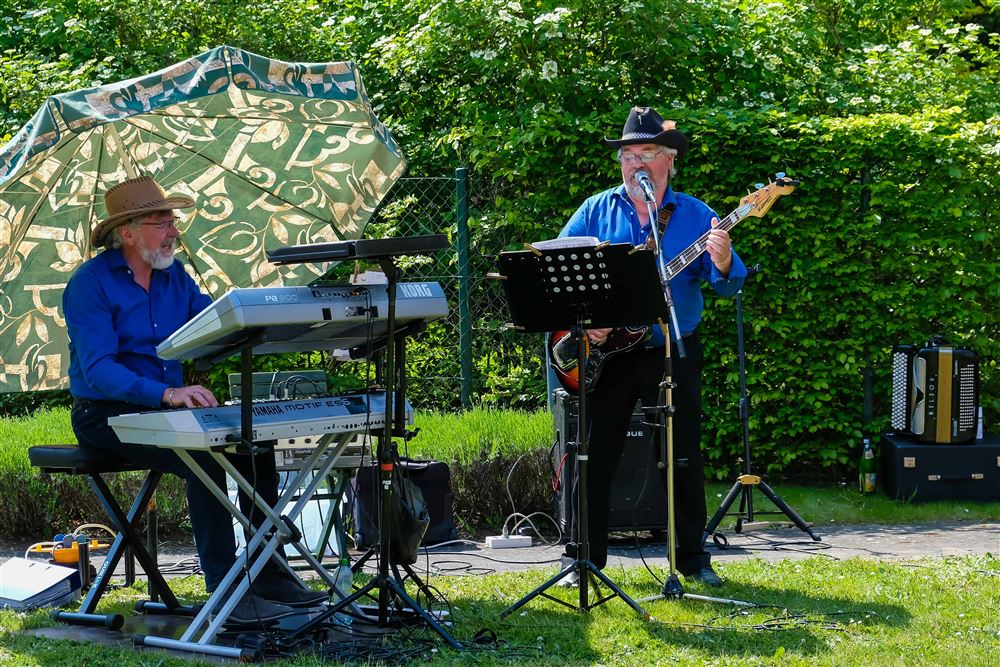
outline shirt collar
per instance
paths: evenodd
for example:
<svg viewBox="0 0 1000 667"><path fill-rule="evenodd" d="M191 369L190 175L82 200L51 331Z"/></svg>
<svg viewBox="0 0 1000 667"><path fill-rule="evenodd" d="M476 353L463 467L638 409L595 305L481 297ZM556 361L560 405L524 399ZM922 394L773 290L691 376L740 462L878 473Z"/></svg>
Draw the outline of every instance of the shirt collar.
<svg viewBox="0 0 1000 667"><path fill-rule="evenodd" d="M663 200L660 204L659 209L667 209L671 211L676 210L677 202L676 195L671 186L668 185ZM613 190L612 196L616 197L624 202L631 204L631 200L629 199L624 183Z"/></svg>
<svg viewBox="0 0 1000 667"><path fill-rule="evenodd" d="M129 268L123 256L120 248L108 248L102 252L110 268L113 270L119 270L123 269L128 270Z"/></svg>
<svg viewBox="0 0 1000 667"><path fill-rule="evenodd" d="M122 270L131 271L131 270L124 258L120 248L107 248L101 253L106 259L111 270L115 271ZM169 270L169 266L168 269L153 269L153 274L158 273L165 273ZM175 262L180 260L175 254Z"/></svg>

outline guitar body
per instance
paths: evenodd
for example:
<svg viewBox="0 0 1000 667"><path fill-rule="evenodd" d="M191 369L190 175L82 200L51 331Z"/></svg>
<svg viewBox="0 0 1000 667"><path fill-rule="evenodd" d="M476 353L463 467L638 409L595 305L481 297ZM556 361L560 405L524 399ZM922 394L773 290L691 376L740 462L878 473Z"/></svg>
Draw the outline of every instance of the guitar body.
<svg viewBox="0 0 1000 667"><path fill-rule="evenodd" d="M583 384L586 392L591 392L599 377L605 361L609 358L636 348L644 344L649 338L652 332L651 327L621 327L612 329L605 340L599 344L594 344L585 339L585 364ZM547 344L551 366L564 389L571 394L578 395L580 388L580 379L578 354L579 336L571 331L556 331L548 335Z"/></svg>

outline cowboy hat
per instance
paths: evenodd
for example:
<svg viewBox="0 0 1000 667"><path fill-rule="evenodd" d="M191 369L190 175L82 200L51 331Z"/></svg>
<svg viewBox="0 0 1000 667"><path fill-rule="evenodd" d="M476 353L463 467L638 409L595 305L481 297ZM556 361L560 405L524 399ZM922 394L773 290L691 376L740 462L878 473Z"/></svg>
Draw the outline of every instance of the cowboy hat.
<svg viewBox="0 0 1000 667"><path fill-rule="evenodd" d="M104 245L109 233L132 218L146 213L194 206L194 200L189 197L182 195L167 197L163 190L151 176L143 176L127 180L109 189L104 195L107 217L100 221L94 228L91 235L91 243L94 248Z"/></svg>
<svg viewBox="0 0 1000 667"><path fill-rule="evenodd" d="M613 148L620 148L627 145L644 144L656 144L676 149L680 158L687 152L689 144L688 139L677 129L674 121L665 121L654 109L647 107L635 107L630 110L628 118L623 128L621 139L606 138L605 141Z"/></svg>

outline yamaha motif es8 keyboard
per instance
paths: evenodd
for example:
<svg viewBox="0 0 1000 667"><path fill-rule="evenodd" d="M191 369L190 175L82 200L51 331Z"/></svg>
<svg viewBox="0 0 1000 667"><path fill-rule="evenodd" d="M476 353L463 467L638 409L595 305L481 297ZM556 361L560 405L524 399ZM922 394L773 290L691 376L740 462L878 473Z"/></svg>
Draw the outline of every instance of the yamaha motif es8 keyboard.
<svg viewBox="0 0 1000 667"><path fill-rule="evenodd" d="M294 400L253 402L252 406L253 420L252 440L256 442L278 439L301 438L325 434L376 431L384 427L385 393L372 393ZM240 403L212 408L178 409L125 414L109 418L108 422L122 442L189 449L204 449L237 444L240 436L241 418ZM407 423L413 424L412 408L407 401L405 409Z"/></svg>
<svg viewBox="0 0 1000 667"><path fill-rule="evenodd" d="M236 288L226 293L157 346L157 354L164 359L195 359L235 353L241 344L253 339L253 353L258 354L323 350L348 350L364 346L385 336L387 328L388 298L386 285L345 285L325 287ZM443 290L437 282L397 283L396 290L396 329L415 322L428 322L447 316L448 308Z"/></svg>

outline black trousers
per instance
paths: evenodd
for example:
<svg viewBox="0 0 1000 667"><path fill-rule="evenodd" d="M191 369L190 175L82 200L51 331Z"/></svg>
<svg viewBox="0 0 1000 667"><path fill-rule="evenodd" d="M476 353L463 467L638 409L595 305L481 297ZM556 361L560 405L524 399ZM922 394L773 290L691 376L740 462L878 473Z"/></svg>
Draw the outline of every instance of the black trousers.
<svg viewBox="0 0 1000 667"><path fill-rule="evenodd" d="M607 564L608 532L608 516L613 482L622 454L628 427L637 399L647 406L657 405L659 386L664 370L664 349L629 351L607 360L595 388L587 397L589 432L588 512L591 561L601 569ZM677 555L676 568L682 574L690 574L710 564L710 555L702 548L702 534L707 521L704 472L700 446L702 348L696 332L684 338L686 358L679 358L675 343L671 347L672 379L676 386L671 394L675 411L672 422L675 466L675 524ZM666 486L665 472L660 478Z"/></svg>
<svg viewBox="0 0 1000 667"><path fill-rule="evenodd" d="M236 545L232 516L173 450L138 444L121 442L107 421L111 416L151 410L150 408L127 403L77 399L71 414L72 425L80 446L87 449L101 451L160 472L174 474L185 480L192 529L208 592L215 590L235 561ZM256 481L256 493L272 507L278 499L276 464L272 452L252 456L246 455L226 455L239 472L249 480ZM192 452L192 456L221 489L226 489L226 473L207 452ZM257 526L264 520L263 512L254 507L251 499L240 490L239 503L242 511ZM283 556L283 548L279 547L278 553ZM271 561L266 569L275 567Z"/></svg>

